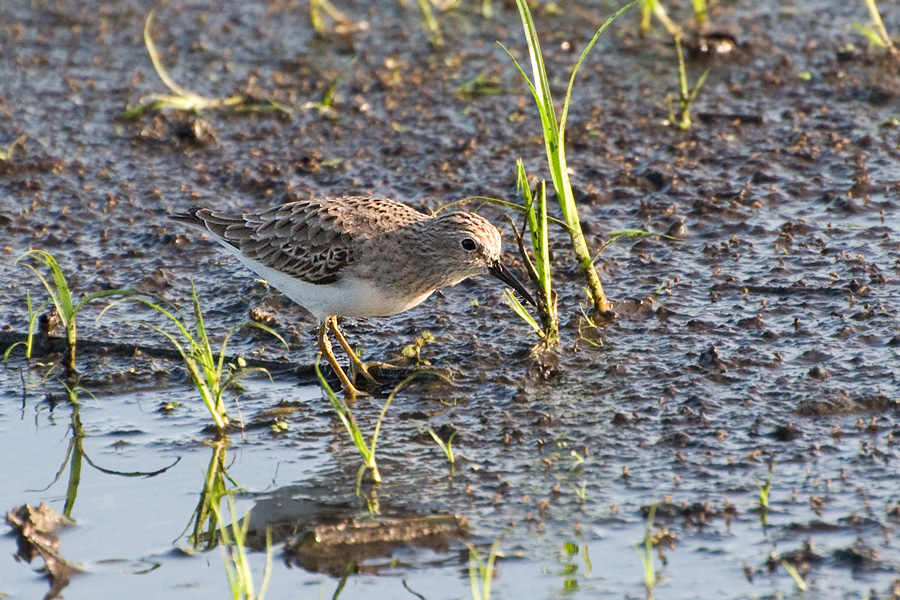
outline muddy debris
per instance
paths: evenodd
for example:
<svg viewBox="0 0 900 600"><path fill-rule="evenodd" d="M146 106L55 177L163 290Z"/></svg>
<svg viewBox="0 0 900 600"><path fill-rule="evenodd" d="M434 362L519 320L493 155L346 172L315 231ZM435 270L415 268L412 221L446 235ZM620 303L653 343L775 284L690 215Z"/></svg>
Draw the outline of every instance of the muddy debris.
<svg viewBox="0 0 900 600"><path fill-rule="evenodd" d="M465 517L454 515L432 515L395 518L379 517L370 521L351 519L335 523L321 524L299 535L296 541L285 546L285 552L292 562L310 571L323 572L339 577L349 572L377 572L378 567L366 565L371 559L389 557L401 546L427 547L441 553L447 552L452 541L469 536Z"/></svg>
<svg viewBox="0 0 900 600"><path fill-rule="evenodd" d="M18 550L15 556L16 560L31 563L38 555L44 560L50 582L51 589L44 598L48 600L61 597L61 592L69 583L72 577L82 571L63 557L60 552L60 542L55 533L62 528L73 525L71 521L42 502L36 509L26 504L8 512L6 520L16 534L18 545Z"/></svg>

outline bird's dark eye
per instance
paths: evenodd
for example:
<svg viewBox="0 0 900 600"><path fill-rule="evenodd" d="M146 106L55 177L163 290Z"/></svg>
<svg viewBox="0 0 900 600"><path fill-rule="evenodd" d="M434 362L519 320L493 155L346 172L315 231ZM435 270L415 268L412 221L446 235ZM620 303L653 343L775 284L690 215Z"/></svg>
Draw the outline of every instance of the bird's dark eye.
<svg viewBox="0 0 900 600"><path fill-rule="evenodd" d="M460 242L463 249L467 251L471 251L475 250L477 246L475 241L470 238L465 238Z"/></svg>

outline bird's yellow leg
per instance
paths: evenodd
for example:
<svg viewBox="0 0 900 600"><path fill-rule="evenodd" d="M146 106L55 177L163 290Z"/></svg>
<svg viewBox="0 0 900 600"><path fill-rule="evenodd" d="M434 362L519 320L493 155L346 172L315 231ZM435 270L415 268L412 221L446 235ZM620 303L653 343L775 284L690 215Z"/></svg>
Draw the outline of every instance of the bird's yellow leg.
<svg viewBox="0 0 900 600"><path fill-rule="evenodd" d="M352 398L360 393L351 382L333 354L332 345L327 335L329 319L325 319L320 325L318 329L318 344L320 350L339 379L346 395Z"/></svg>
<svg viewBox="0 0 900 600"><path fill-rule="evenodd" d="M331 316L327 321L340 345L348 356L351 363L351 369L355 374L360 373L369 381L373 383L377 383L376 379L369 373L367 367L359 358L349 343L344 336L338 325L337 317Z"/></svg>

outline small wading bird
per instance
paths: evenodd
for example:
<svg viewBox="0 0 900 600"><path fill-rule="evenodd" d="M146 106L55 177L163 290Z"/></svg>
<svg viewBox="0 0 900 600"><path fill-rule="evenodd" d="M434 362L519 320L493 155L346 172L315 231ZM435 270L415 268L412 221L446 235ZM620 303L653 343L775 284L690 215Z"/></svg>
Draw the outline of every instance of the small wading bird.
<svg viewBox="0 0 900 600"><path fill-rule="evenodd" d="M534 299L514 275L500 262L501 236L497 228L484 218L471 212L450 212L431 217L393 200L362 197L345 197L293 202L259 213L236 215L203 208L191 208L185 213L170 213L169 218L211 233L214 238L248 267L318 319L318 345L349 396L359 392L335 358L328 335L329 326L351 362L351 371L376 382L338 328L337 317L376 317L397 314L418 305L438 289L477 275L493 275L517 291L527 301L534 305Z"/></svg>

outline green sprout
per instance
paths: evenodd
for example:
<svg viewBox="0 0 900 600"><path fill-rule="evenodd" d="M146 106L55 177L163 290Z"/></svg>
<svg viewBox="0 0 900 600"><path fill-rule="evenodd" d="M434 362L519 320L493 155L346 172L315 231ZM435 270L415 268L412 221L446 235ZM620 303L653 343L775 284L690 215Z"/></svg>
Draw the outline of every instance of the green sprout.
<svg viewBox="0 0 900 600"><path fill-rule="evenodd" d="M101 298L113 296L129 296L135 293L124 289L103 290L84 296L78 303L74 302L64 274L54 257L46 251L33 249L25 252L16 260L16 264L20 263L35 274L49 294L50 300L41 305L37 310L33 310L30 296L26 296L29 314L29 328L28 337L25 343L27 357L30 358L33 342L33 336L37 315L46 304L52 303L66 333L67 350L64 359L64 367L70 377L77 373L75 364L77 335L76 318L81 309L88 303ZM52 284L34 263L26 262L30 259L49 268L52 275ZM5 354L8 356L10 348Z"/></svg>
<svg viewBox="0 0 900 600"><path fill-rule="evenodd" d="M872 24L871 26L854 23L851 26L865 35L871 44L877 47L887 49L890 54L895 57L900 56L900 53L893 43L885 27L875 0L864 0L869 11Z"/></svg>
<svg viewBox="0 0 900 600"><path fill-rule="evenodd" d="M455 454L452 445L453 441L460 431L455 429L454 430L445 442L433 429L429 427L426 431L444 453L451 465L455 465Z"/></svg>
<svg viewBox="0 0 900 600"><path fill-rule="evenodd" d="M769 499L771 486L774 475L774 465L770 463L769 474L765 481L761 483L756 475L754 475L754 479L758 492L758 504L760 513L760 517L763 527L767 526L767 517L769 509Z"/></svg>
<svg viewBox="0 0 900 600"><path fill-rule="evenodd" d="M658 504L653 504L649 511L645 528L645 536L642 550L635 545L642 563L644 574L644 581L647 593L648 600L652 600L657 580L653 558L653 548L654 544L653 540L652 529Z"/></svg>
<svg viewBox="0 0 900 600"><path fill-rule="evenodd" d="M671 94L667 98L669 109L668 123L677 127L682 130L688 130L692 124L690 109L711 70L707 68L697 81L692 91L688 84L685 64L680 36L674 37L678 66L679 90L677 100L680 110L680 118L676 118L675 111L673 107L674 103Z"/></svg>
<svg viewBox="0 0 900 600"><path fill-rule="evenodd" d="M357 477L357 489L359 489L366 469L370 470L374 483L380 483L382 479L377 465L376 454L377 441L388 410L397 394L415 378L427 372L423 371L417 371L404 379L389 394L383 406L372 435L368 442L357 423L353 414L348 405L337 396L323 374L319 366L321 359L321 352L314 363L315 371L321 387L363 459L363 463L360 467Z"/></svg>
<svg viewBox="0 0 900 600"><path fill-rule="evenodd" d="M248 368L242 358L237 360L237 365L225 362L227 346L233 334L244 327L253 327L271 334L288 349L288 344L279 334L270 327L261 323L250 321L243 322L230 329L224 337L217 357L214 351L206 329L199 300L192 280L191 284L194 318L193 333L189 324L184 319L155 302L139 297L129 298L144 304L170 320L176 327L177 333L173 334L163 328L147 322L140 322L160 334L170 341L181 356L188 371L192 382L200 394L215 423L216 428L220 433L225 431L230 422L225 409L224 394L227 389L236 383L239 378L255 372L262 372L268 375L268 371L261 367Z"/></svg>
<svg viewBox="0 0 900 600"><path fill-rule="evenodd" d="M612 21L639 0L635 0L619 10L602 25L581 54L572 71L564 100L564 105L558 121L539 41L532 16L526 0L515 0L526 36L533 76L532 81L510 51L500 44L512 60L533 95L540 116L548 163L554 187L571 240L573 251L587 283L590 299L595 309L600 312L608 312L611 307L604 291L581 227L571 183L569 178L565 152L565 129L575 77L581 65L601 34Z"/></svg>
<svg viewBox="0 0 900 600"><path fill-rule="evenodd" d="M426 26L430 33L431 37L431 44L437 48L443 46L444 41L439 22L435 16L431 4L431 0L417 0L420 9Z"/></svg>
<svg viewBox="0 0 900 600"><path fill-rule="evenodd" d="M426 344L435 342L433 334L429 331L425 329L419 337L415 339L413 343L403 348L402 353L403 356L411 360L417 366L423 365L427 366L431 363L421 357L421 353Z"/></svg>

